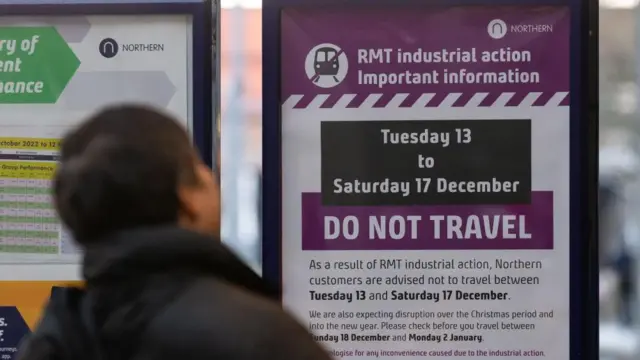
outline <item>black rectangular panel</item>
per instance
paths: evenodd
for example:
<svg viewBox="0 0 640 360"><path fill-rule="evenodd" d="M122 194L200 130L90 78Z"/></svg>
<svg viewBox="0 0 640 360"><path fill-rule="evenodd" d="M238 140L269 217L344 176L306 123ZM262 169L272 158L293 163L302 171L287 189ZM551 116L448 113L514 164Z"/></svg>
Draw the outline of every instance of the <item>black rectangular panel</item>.
<svg viewBox="0 0 640 360"><path fill-rule="evenodd" d="M530 202L531 182L531 120L449 120L409 121L399 120L395 121L326 121L321 124L322 148L322 196L324 205L375 205L522 204Z"/></svg>

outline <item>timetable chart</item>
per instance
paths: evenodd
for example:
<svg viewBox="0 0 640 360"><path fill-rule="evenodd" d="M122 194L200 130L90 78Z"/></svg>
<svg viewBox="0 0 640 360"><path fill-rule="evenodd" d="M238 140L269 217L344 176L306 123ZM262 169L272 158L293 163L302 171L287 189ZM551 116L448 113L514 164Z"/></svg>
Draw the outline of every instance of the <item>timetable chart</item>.
<svg viewBox="0 0 640 360"><path fill-rule="evenodd" d="M55 211L52 201L52 180L58 158L59 141L55 139L13 138L0 138L0 253L29 254L72 254L76 252L76 247L70 244L69 237L62 227Z"/></svg>

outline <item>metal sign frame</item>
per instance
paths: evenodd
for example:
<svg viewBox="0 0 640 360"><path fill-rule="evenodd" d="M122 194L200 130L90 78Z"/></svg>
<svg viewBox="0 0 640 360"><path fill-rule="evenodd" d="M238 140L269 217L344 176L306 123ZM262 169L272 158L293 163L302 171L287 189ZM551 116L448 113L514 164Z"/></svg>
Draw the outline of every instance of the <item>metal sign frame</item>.
<svg viewBox="0 0 640 360"><path fill-rule="evenodd" d="M82 15L158 15L183 14L192 16L192 32L193 36L192 59L192 99L193 117L192 130L194 142L201 154L203 161L211 167L214 163L214 135L217 131L214 125L214 107L217 103L213 100L213 67L212 56L213 27L218 25L212 23L212 6L210 0L94 0L0 0L0 16L59 16ZM219 10L214 16L219 17Z"/></svg>
<svg viewBox="0 0 640 360"><path fill-rule="evenodd" d="M273 282L281 285L282 223L282 203L281 118L280 23L281 11L288 7L324 7L329 8L350 7L376 8L430 6L458 6L473 5L484 6L509 5L513 6L550 5L569 6L571 15L570 46L570 128L570 185L570 344L571 360L597 359L599 355L598 330L597 207L597 161L598 151L597 80L593 81L594 73L597 79L597 58L594 62L593 48L597 46L597 17L592 14L598 11L597 2L586 0L458 0L453 2L446 0L433 0L426 2L415 0L325 0L321 2L314 0L264 0L262 17L263 27L263 234L263 276Z"/></svg>

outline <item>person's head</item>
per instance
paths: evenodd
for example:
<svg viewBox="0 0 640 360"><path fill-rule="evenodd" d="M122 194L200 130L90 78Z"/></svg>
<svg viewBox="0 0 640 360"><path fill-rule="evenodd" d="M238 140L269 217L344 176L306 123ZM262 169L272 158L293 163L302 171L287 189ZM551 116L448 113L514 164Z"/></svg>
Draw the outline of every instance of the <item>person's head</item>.
<svg viewBox="0 0 640 360"><path fill-rule="evenodd" d="M81 245L85 245L110 234L124 230L173 224L186 228L215 235L219 232L220 210L219 187L210 169L202 162L191 144L188 134L175 120L160 112L140 106L118 106L105 109L96 114L65 136L62 142L60 163L54 179L54 201L60 218Z"/></svg>

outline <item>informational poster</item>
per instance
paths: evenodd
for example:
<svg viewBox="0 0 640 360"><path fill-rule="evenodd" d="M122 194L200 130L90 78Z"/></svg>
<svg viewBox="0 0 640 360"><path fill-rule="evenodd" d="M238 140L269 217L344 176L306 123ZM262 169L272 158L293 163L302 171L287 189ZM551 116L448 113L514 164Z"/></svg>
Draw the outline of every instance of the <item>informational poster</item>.
<svg viewBox="0 0 640 360"><path fill-rule="evenodd" d="M563 7L499 6L421 7L415 8L314 8L284 9L281 16L282 236L282 272L283 302L337 358L372 359L418 358L569 359L569 72L570 9Z"/></svg>
<svg viewBox="0 0 640 360"><path fill-rule="evenodd" d="M57 219L51 200L51 181L58 157L59 141L63 134L92 113L104 106L126 102L148 104L168 111L184 121L185 128L191 124L191 18L186 15L157 16L153 15L127 16L21 17L0 17L0 144L0 262L76 261L78 253L68 234Z"/></svg>
<svg viewBox="0 0 640 360"><path fill-rule="evenodd" d="M17 352L20 342L24 336L29 333L35 326L40 317L43 308L49 298L53 288L57 286L80 286L81 284L77 282L30 281L24 282L14 281L16 282L0 282L0 359L7 360L11 360Z"/></svg>

